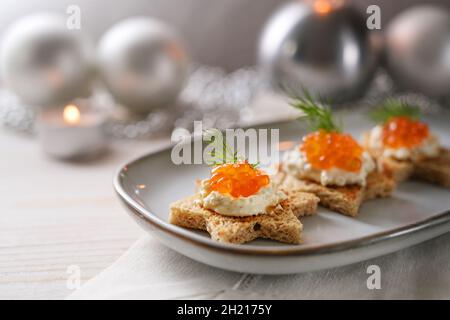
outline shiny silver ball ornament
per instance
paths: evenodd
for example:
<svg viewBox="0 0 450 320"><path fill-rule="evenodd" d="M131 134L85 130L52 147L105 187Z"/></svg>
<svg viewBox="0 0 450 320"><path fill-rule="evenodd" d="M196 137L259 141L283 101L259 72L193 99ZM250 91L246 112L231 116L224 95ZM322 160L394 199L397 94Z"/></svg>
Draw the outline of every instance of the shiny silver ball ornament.
<svg viewBox="0 0 450 320"><path fill-rule="evenodd" d="M280 8L269 20L262 33L259 50L259 59L260 63L274 84L283 88L291 94L302 95L305 88L315 95L338 102L347 101L362 95L365 89L372 78L377 64L379 51L374 40L369 34L364 17L351 7L343 5L336 7L332 6L333 2L321 1L308 3L302 2L292 2Z"/></svg>
<svg viewBox="0 0 450 320"><path fill-rule="evenodd" d="M175 32L168 26L154 19L141 17L143 18L131 18L119 23L111 28L101 39L98 50L98 59L102 76L110 92L118 102L134 113L147 113L154 108L167 106L175 101L184 84L187 74L187 54Z"/></svg>
<svg viewBox="0 0 450 320"><path fill-rule="evenodd" d="M66 17L61 15L49 13L37 13L20 19L11 25L5 33L1 47L1 71L3 83L23 101L31 105L46 107L65 102L81 96L86 96L90 91L94 53L92 44L77 30L70 30L66 24Z"/></svg>
<svg viewBox="0 0 450 320"><path fill-rule="evenodd" d="M386 36L386 62L388 71L399 87L420 92L436 98L450 97L450 13L449 9L432 6L417 6L403 12L395 18L388 26Z"/></svg>

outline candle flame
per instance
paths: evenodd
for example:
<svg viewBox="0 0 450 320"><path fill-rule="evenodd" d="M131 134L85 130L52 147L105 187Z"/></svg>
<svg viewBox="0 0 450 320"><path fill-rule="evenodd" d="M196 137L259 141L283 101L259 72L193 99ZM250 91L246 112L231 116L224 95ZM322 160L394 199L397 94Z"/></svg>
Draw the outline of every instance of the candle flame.
<svg viewBox="0 0 450 320"><path fill-rule="evenodd" d="M314 9L317 13L321 15L325 15L332 11L332 4L327 0L317 0L315 1L314 2Z"/></svg>
<svg viewBox="0 0 450 320"><path fill-rule="evenodd" d="M80 122L80 117L81 117L79 109L76 105L70 104L72 105L67 105L64 109L63 114L63 118L65 122L71 125L72 125L76 124Z"/></svg>

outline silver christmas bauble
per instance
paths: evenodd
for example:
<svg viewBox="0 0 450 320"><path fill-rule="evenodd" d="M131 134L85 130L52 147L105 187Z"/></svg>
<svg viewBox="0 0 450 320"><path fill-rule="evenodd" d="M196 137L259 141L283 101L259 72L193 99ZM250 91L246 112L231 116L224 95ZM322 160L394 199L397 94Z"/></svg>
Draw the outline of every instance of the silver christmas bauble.
<svg viewBox="0 0 450 320"><path fill-rule="evenodd" d="M66 24L66 17L57 14L47 13L37 13L20 19L11 25L4 35L1 50L1 69L2 79L5 85L27 103L44 107L68 101L74 98L87 95L90 90L90 81L92 73L93 45L77 30L70 30Z"/></svg>
<svg viewBox="0 0 450 320"><path fill-rule="evenodd" d="M378 51L374 39L370 37L365 20L355 9L347 6L331 7L325 12L317 10L327 8L318 8L304 2L293 2L282 7L268 22L262 34L259 49L259 59L262 66L268 73L273 83L287 89L288 93L301 95L305 89L316 95L335 101L343 101L350 100L363 94L366 87L372 78L377 63Z"/></svg>
<svg viewBox="0 0 450 320"><path fill-rule="evenodd" d="M131 18L119 23L111 28L102 38L99 45L98 56L101 73L108 88L117 101L131 111L138 113L148 112L157 107L163 107L175 101L184 84L187 72L187 56L184 48L173 30L164 24L151 18Z"/></svg>
<svg viewBox="0 0 450 320"><path fill-rule="evenodd" d="M387 68L397 85L403 89L418 91L430 96L438 98L445 97L450 97L450 13L448 9L431 6L417 6L403 12L394 19L388 26L386 36L386 60Z"/></svg>

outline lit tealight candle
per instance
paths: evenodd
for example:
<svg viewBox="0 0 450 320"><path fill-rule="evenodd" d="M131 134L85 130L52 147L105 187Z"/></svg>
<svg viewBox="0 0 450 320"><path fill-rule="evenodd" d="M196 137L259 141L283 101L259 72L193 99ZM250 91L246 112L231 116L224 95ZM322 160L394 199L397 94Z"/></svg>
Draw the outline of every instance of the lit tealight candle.
<svg viewBox="0 0 450 320"><path fill-rule="evenodd" d="M58 108L43 110L39 122L39 135L42 146L45 152L55 157L68 160L90 158L100 154L105 148L106 143L103 128L104 122L104 118L98 113L85 107L85 102L81 100L75 103L66 105L63 109Z"/></svg>
<svg viewBox="0 0 450 320"><path fill-rule="evenodd" d="M80 117L81 117L79 108L75 105L71 104L72 105L67 105L63 110L63 119L67 124L72 125L77 125L80 121Z"/></svg>

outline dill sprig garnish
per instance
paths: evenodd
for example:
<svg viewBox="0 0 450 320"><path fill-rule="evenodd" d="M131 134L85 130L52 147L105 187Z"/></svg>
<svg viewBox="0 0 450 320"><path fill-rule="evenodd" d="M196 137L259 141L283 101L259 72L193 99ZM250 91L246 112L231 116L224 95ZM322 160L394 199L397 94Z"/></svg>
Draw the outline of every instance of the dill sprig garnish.
<svg viewBox="0 0 450 320"><path fill-rule="evenodd" d="M311 95L308 91L304 90L304 97L294 96L291 101L290 105L297 109L301 110L305 115L300 117L299 120L306 120L313 131L322 130L329 132L341 132L342 130L341 125L337 125L335 120L331 109L328 104L322 102L320 98L316 101Z"/></svg>
<svg viewBox="0 0 450 320"><path fill-rule="evenodd" d="M417 120L420 118L421 114L419 106L415 105L412 105L398 99L388 98L372 112L371 112L370 116L372 120L378 123L384 123L392 118L399 117L407 117L413 120Z"/></svg>
<svg viewBox="0 0 450 320"><path fill-rule="evenodd" d="M225 138L221 136L222 141L222 146L213 146L214 143L216 143L216 137L215 133L218 132L222 135L222 133L217 129L208 129L203 131L203 141L207 143L208 145L213 147L211 152L207 152L211 158L205 162L210 166L216 166L228 163L236 163L244 161L249 162L245 157L240 156L238 150L233 151L231 146L227 142ZM259 165L259 161L255 163L250 163L248 164L254 168L257 168Z"/></svg>

